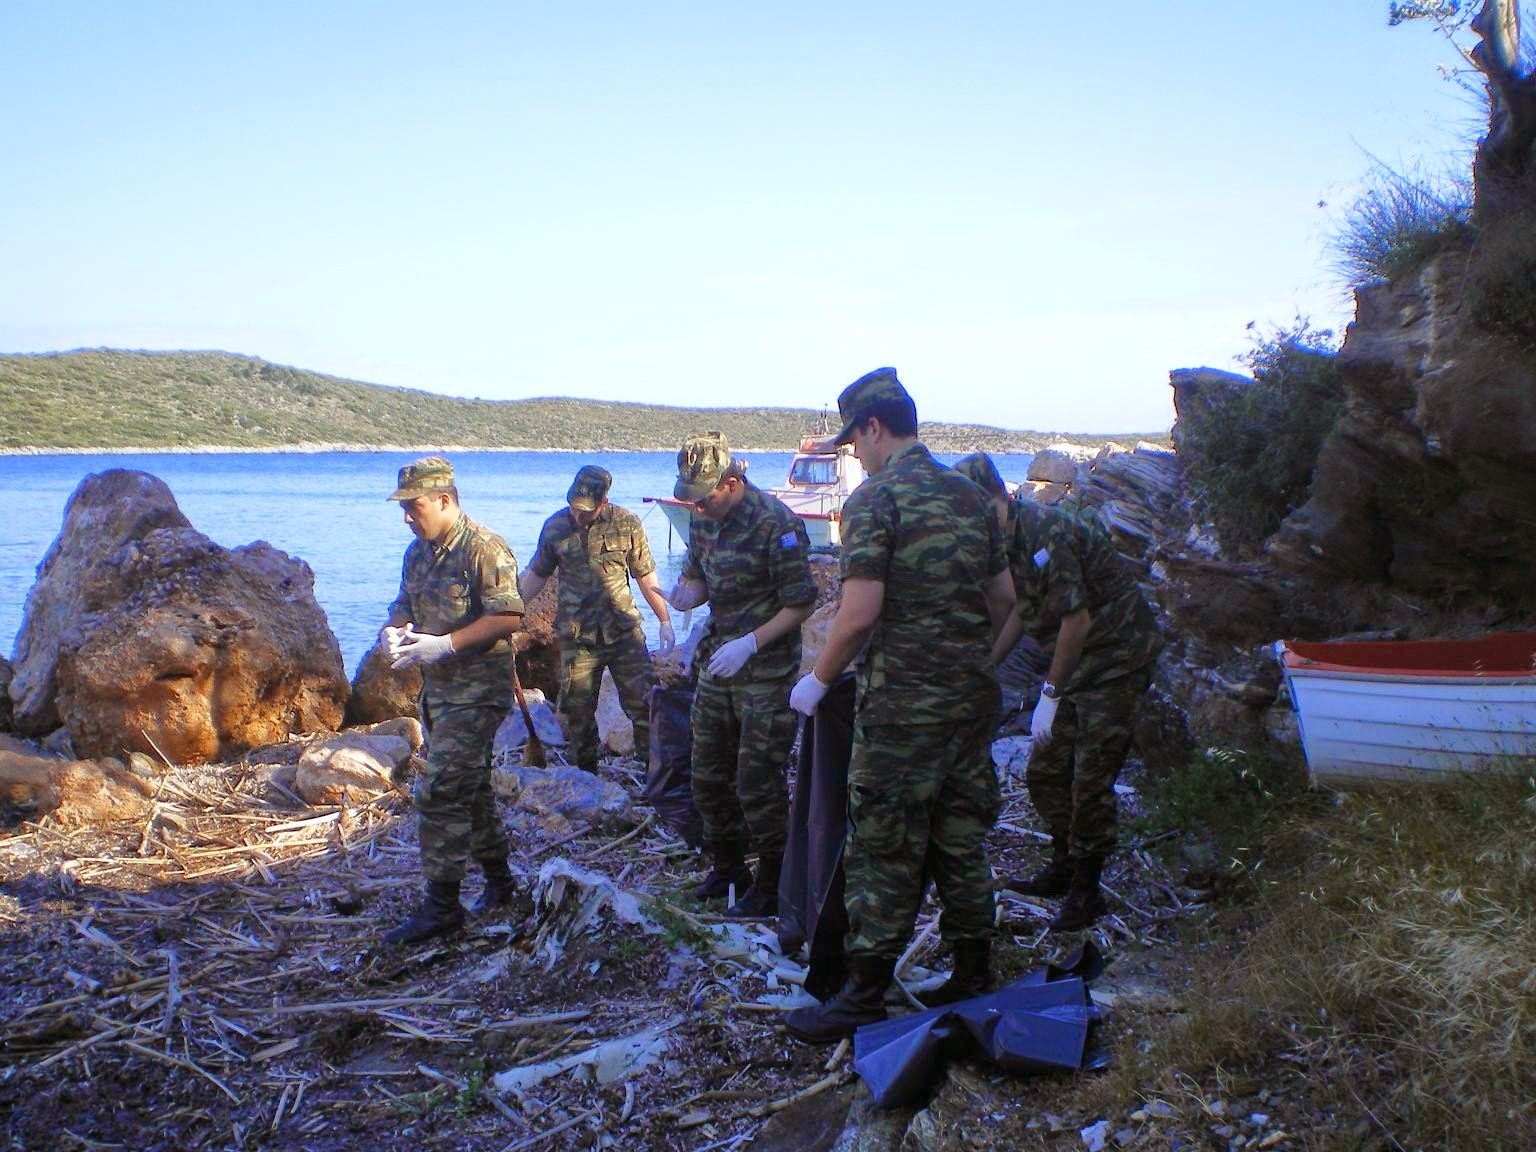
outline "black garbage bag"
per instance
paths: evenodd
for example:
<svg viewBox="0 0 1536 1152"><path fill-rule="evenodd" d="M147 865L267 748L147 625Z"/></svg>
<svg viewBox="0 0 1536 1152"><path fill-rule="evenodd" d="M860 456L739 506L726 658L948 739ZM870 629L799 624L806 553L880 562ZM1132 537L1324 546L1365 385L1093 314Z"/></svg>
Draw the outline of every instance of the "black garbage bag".
<svg viewBox="0 0 1536 1152"><path fill-rule="evenodd" d="M918 1101L929 1093L945 1060L978 1055L1013 1073L1026 1074L1100 1067L1106 1061L1088 1048L1089 1028L1100 1017L1087 986L1104 968L1102 954L1088 943L1064 965L1037 968L1001 988L980 997L862 1027L854 1036L854 1068L869 1088L878 1106L889 1109Z"/></svg>
<svg viewBox="0 0 1536 1152"><path fill-rule="evenodd" d="M814 715L806 720L801 737L779 892L779 946L789 956L808 943L810 962L805 989L820 1000L840 989L846 974L844 939L848 926L844 902L843 854L847 819L847 773L851 755L855 697L855 676L845 673L826 694Z"/></svg>
<svg viewBox="0 0 1536 1152"><path fill-rule="evenodd" d="M691 738L690 715L693 692L689 687L666 687L658 685L651 690L649 697L650 719L650 765L643 792L644 798L653 808L662 824L681 837L690 847L699 848L703 842L702 820L694 804L691 787Z"/></svg>

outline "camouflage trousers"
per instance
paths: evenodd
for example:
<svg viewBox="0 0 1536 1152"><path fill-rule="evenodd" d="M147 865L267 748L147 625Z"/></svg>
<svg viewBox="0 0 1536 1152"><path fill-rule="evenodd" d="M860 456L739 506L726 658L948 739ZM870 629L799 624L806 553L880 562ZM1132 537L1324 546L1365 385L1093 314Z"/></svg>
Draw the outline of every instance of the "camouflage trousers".
<svg viewBox="0 0 1536 1152"><path fill-rule="evenodd" d="M845 856L845 899L849 922L848 951L851 957L897 958L909 940L929 878L933 880L943 907L940 930L945 941L990 940L994 930L994 890L985 840L1000 811L1001 793L990 751L995 718L989 717L945 724L856 725L848 779L848 833Z"/></svg>
<svg viewBox="0 0 1536 1152"><path fill-rule="evenodd" d="M788 799L785 770L797 729L797 718L787 702L794 678L756 683L734 683L701 675L690 712L692 736L692 795L702 820L705 845L711 848L745 841L749 836L761 856L782 854L786 839Z"/></svg>
<svg viewBox="0 0 1536 1152"><path fill-rule="evenodd" d="M1114 787L1131 743L1136 710L1150 680L1150 669L1141 669L1103 685L1072 692L1060 700L1049 744L1033 752L1025 774L1031 801L1054 842L1066 843L1073 858L1111 855L1117 844L1117 803Z"/></svg>
<svg viewBox="0 0 1536 1152"><path fill-rule="evenodd" d="M510 848L498 816L491 787L491 759L494 736L506 713L505 706L429 704L424 697L419 706L428 735L426 767L416 778L412 797L417 813L422 871L429 882L459 882L465 874L467 861L505 860Z"/></svg>
<svg viewBox="0 0 1536 1152"><path fill-rule="evenodd" d="M596 769L599 751L596 712L604 668L610 669L622 708L634 726L636 756L644 761L649 755L649 691L657 682L643 633L638 627L610 644L590 639L579 642L565 640L561 646L560 710L565 718L572 763L588 770Z"/></svg>

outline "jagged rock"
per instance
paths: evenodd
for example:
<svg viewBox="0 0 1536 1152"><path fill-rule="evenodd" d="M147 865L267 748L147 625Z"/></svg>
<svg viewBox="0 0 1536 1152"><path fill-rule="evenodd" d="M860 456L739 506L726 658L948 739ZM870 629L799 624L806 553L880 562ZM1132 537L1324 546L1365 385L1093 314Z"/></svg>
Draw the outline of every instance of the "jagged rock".
<svg viewBox="0 0 1536 1152"><path fill-rule="evenodd" d="M635 754L634 728L633 723L622 709L616 686L608 669L604 669L600 684L596 715L599 744L608 753L619 756L631 756Z"/></svg>
<svg viewBox="0 0 1536 1152"><path fill-rule="evenodd" d="M541 743L551 747L563 746L567 741L558 715L539 689L527 688L523 694L533 719L535 731ZM499 763L512 758L527 742L527 727L520 708L514 701L505 719L500 724L493 740L493 762Z"/></svg>
<svg viewBox="0 0 1536 1152"><path fill-rule="evenodd" d="M517 807L546 820L555 819L572 824L583 823L594 825L633 822L632 802L624 789L579 768L564 766L541 769L513 764L493 769L492 782L497 794L515 802Z"/></svg>
<svg viewBox="0 0 1536 1152"><path fill-rule="evenodd" d="M418 716L418 700L424 676L418 666L395 671L391 669L386 646L377 639L360 664L353 680L344 715L344 723L349 726L371 724L402 717Z"/></svg>
<svg viewBox="0 0 1536 1152"><path fill-rule="evenodd" d="M1092 460L1097 450L1067 443L1053 443L1034 454L1027 471L1027 479L1031 481L1042 481L1070 486L1076 479L1079 464Z"/></svg>
<svg viewBox="0 0 1536 1152"><path fill-rule="evenodd" d="M1047 506L1054 506L1063 502L1072 493L1072 487L1068 484L1056 483L1048 481L1026 481L1019 491L1033 502Z"/></svg>
<svg viewBox="0 0 1536 1152"><path fill-rule="evenodd" d="M86 477L69 501L62 529L45 559L29 599L14 694L34 730L45 716L38 698L44 684L56 684L55 704L78 756L89 757L158 749L175 762L194 762L223 758L298 730L319 731L335 728L347 690L336 642L313 595L313 576L308 566L261 542L229 551L187 525L165 485L148 474L116 470Z"/></svg>
<svg viewBox="0 0 1536 1152"><path fill-rule="evenodd" d="M38 816L50 815L64 825L83 826L127 819L141 819L149 812L153 802L153 786L118 760L64 760L0 749L0 802L34 807Z"/></svg>
<svg viewBox="0 0 1536 1152"><path fill-rule="evenodd" d="M1453 253L1431 262L1410 280L1358 289L1357 312L1338 359L1346 390L1345 414L1322 447L1308 502L1290 515L1268 546L1269 554L1288 567L1430 591L1450 598L1463 593L1516 597L1528 595L1536 551L1536 453L1536 356L1462 324L1464 257Z"/></svg>
<svg viewBox="0 0 1536 1152"><path fill-rule="evenodd" d="M521 684L526 689L537 689L548 698L558 698L561 680L561 659L555 623L559 584L559 571L553 573L538 595L524 605L526 612L520 631L511 638Z"/></svg>
<svg viewBox="0 0 1536 1152"><path fill-rule="evenodd" d="M62 641L86 613L85 595L122 544L140 539L161 528L190 528L168 487L160 479L143 472L114 469L83 478L67 502L61 531L39 565L37 578L28 595L22 625L16 641L13 677L9 687L17 730L29 735L43 735L60 726L56 704L58 660Z"/></svg>
<svg viewBox="0 0 1536 1152"><path fill-rule="evenodd" d="M0 655L0 731L7 731L12 729L14 721L12 706L9 690L13 677L13 671L11 663Z"/></svg>
<svg viewBox="0 0 1536 1152"><path fill-rule="evenodd" d="M62 640L58 668L58 706L78 753L91 756L155 747L176 764L226 759L246 749L282 739L290 733L335 730L348 692L340 651L313 593L313 574L307 565L261 541L228 551L192 528L163 528L122 546L97 570L83 597L86 613Z"/></svg>
<svg viewBox="0 0 1536 1152"><path fill-rule="evenodd" d="M316 805L358 803L390 790L395 775L410 759L414 748L406 736L383 732L371 733L354 731L323 738L309 744L300 756L294 776L294 790L308 803Z"/></svg>
<svg viewBox="0 0 1536 1152"><path fill-rule="evenodd" d="M1252 387L1256 384L1252 378L1209 367L1175 369L1170 372L1170 383L1173 388L1176 420L1171 434L1176 454L1184 452L1184 440L1191 426L1200 422L1212 411L1225 405L1235 393Z"/></svg>

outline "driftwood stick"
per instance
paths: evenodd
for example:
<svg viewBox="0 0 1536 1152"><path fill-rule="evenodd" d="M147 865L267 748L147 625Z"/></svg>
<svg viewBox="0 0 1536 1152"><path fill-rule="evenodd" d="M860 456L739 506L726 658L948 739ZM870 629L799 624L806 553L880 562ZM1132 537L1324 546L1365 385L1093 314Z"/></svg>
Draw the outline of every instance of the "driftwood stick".
<svg viewBox="0 0 1536 1152"><path fill-rule="evenodd" d="M219 1089L236 1105L242 1104L242 1100L217 1078L193 1062L168 1055L130 1040L118 1041L120 1046L125 1047L148 1057L165 1062L192 1072L207 1080Z"/></svg>
<svg viewBox="0 0 1536 1152"><path fill-rule="evenodd" d="M811 1086L783 1098L747 1110L745 1115L752 1118L764 1118L800 1102L818 1095L830 1089L846 1079L847 1073L838 1072L826 1076Z"/></svg>
<svg viewBox="0 0 1536 1152"><path fill-rule="evenodd" d="M500 1152L520 1152L524 1149L532 1147L548 1138L558 1134L586 1121L593 1116L599 1114L600 1108L594 1107L551 1128L527 1138L515 1142L503 1148Z"/></svg>
<svg viewBox="0 0 1536 1152"><path fill-rule="evenodd" d="M654 822L655 815L652 811L646 815L640 824L623 835L612 841L598 848L584 854L580 859L589 860L601 855L625 843L642 833Z"/></svg>

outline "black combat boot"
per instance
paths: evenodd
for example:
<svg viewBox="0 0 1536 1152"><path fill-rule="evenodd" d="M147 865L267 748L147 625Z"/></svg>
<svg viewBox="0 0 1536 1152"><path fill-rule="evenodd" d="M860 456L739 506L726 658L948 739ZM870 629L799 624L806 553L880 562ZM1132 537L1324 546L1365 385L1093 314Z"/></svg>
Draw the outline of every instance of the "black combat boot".
<svg viewBox="0 0 1536 1152"><path fill-rule="evenodd" d="M752 874L744 860L744 847L740 841L725 841L712 846L713 867L705 880L693 889L693 896L701 902L724 898L728 895L733 884L739 893L745 893L752 881Z"/></svg>
<svg viewBox="0 0 1536 1152"><path fill-rule="evenodd" d="M1101 856L1089 856L1077 860L1071 887L1056 917L1049 925L1051 931L1071 931L1088 927L1108 909L1100 894L1099 882L1105 858Z"/></svg>
<svg viewBox="0 0 1536 1152"><path fill-rule="evenodd" d="M460 882L456 881L428 881L424 901L408 920L383 935L383 942L387 945L414 944L457 931L464 926L464 913L459 901Z"/></svg>
<svg viewBox="0 0 1536 1152"><path fill-rule="evenodd" d="M755 877L751 886L726 912L727 916L744 919L762 919L777 916L779 883L782 861L782 850L778 853L760 855Z"/></svg>
<svg viewBox="0 0 1536 1152"><path fill-rule="evenodd" d="M1019 877L1008 879L1003 886L1010 890L1025 895L1056 897L1066 894L1070 888L1073 876L1073 868L1066 840L1052 840L1052 857L1048 863L1029 878Z"/></svg>
<svg viewBox="0 0 1536 1152"><path fill-rule="evenodd" d="M887 1014L884 1005L884 995L892 980L895 964L894 958L858 956L849 959L850 976L839 993L823 1003L794 1010L785 1017L786 1030L797 1039L811 1044L827 1044L852 1036L859 1027L884 1020Z"/></svg>
<svg viewBox="0 0 1536 1152"><path fill-rule="evenodd" d="M926 1006L932 1008L954 1003L982 995L992 990L994 982L990 964L991 941L987 940L957 940L953 947L954 966L951 976L943 985L917 997Z"/></svg>
<svg viewBox="0 0 1536 1152"><path fill-rule="evenodd" d="M485 877L485 885L483 891L470 906L470 914L477 917L486 915L510 905L516 893L516 885L508 863L503 857L480 861Z"/></svg>

